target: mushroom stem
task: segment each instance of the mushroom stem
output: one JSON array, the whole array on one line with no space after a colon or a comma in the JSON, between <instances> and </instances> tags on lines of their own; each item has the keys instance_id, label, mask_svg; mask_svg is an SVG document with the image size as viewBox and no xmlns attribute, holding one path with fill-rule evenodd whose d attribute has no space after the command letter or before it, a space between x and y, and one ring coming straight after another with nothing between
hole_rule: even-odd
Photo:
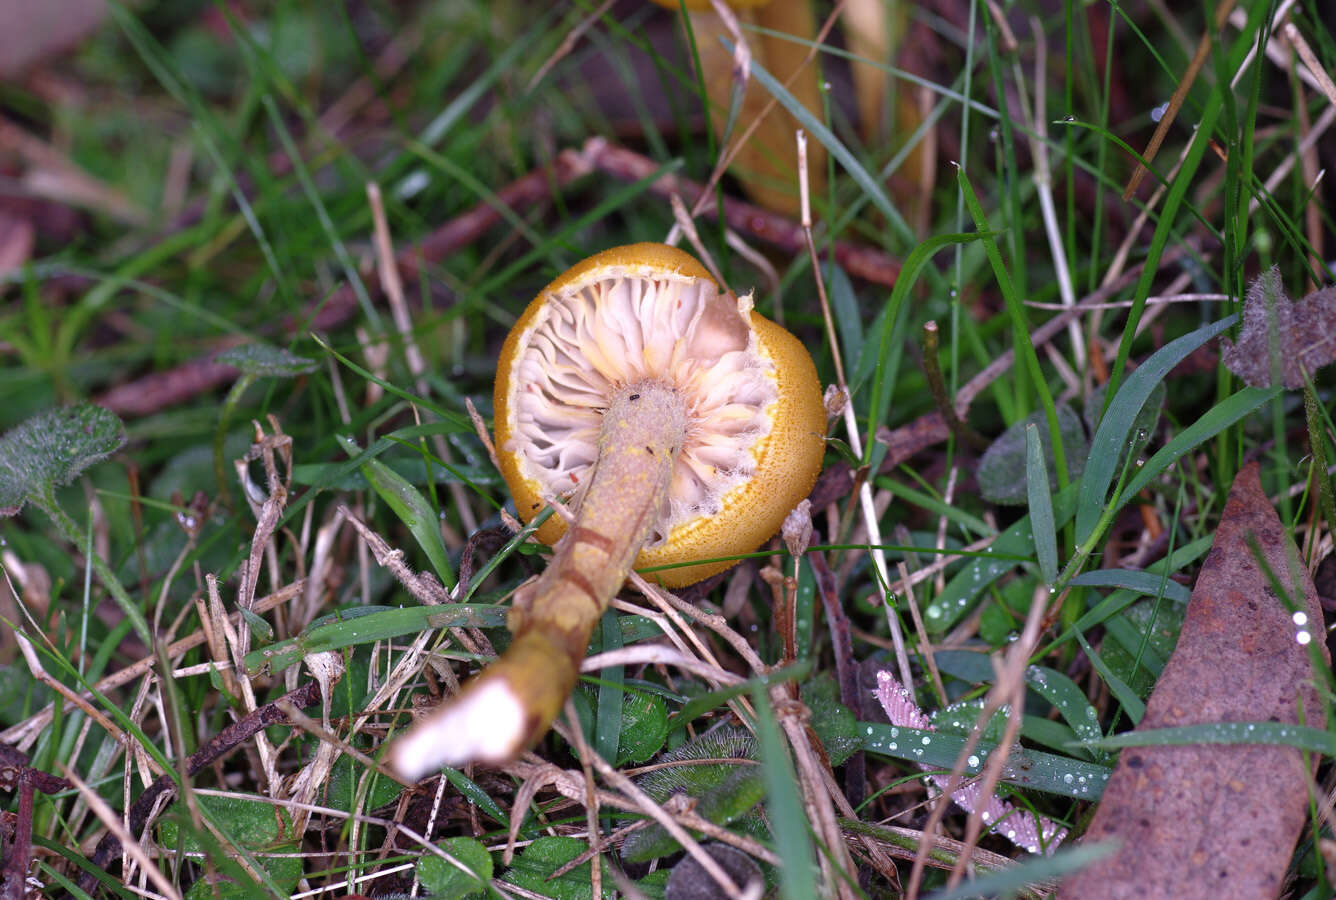
<instances>
[{"instance_id":1,"label":"mushroom stem","mask_svg":"<svg viewBox=\"0 0 1336 900\"><path fill-rule=\"evenodd\" d=\"M686 437L687 414L677 390L653 380L623 387L615 393L602 421L598 457L578 502L575 520L558 544L549 566L537 579L517 591L508 624L515 636L509 649L453 699L449 700L392 747L392 764L405 777L416 779L444 765L461 765L469 761L502 762L515 755L547 731L574 687L592 630L624 582L661 513L677 455Z\"/></svg>"}]
</instances>

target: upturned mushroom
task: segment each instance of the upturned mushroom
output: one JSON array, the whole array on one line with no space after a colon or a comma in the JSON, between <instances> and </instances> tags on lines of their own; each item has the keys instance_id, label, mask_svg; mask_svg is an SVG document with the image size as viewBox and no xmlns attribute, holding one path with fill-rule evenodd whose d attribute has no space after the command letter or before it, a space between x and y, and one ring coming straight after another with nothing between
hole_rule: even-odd
<instances>
[{"instance_id":1,"label":"upturned mushroom","mask_svg":"<svg viewBox=\"0 0 1336 900\"><path fill-rule=\"evenodd\" d=\"M646 243L608 249L582 261L545 287L524 312L503 344L494 391L497 457L522 519L530 521L548 504L567 506L536 530L540 540L556 546L547 570L517 591L508 623L515 637L502 657L391 747L390 762L399 773L414 780L443 765L506 761L544 734L574 687L591 632L633 567L655 569L649 576L669 587L685 586L722 571L776 533L787 513L812 489L824 451L825 416L819 382L810 356L797 338L752 310L750 298L722 291L705 268L689 254L665 245Z\"/></svg>"}]
</instances>

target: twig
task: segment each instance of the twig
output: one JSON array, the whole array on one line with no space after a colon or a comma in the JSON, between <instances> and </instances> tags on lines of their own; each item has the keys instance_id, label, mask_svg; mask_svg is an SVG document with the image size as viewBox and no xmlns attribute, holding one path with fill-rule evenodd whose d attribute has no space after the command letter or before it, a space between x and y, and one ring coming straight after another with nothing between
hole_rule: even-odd
<instances>
[{"instance_id":1,"label":"twig","mask_svg":"<svg viewBox=\"0 0 1336 900\"><path fill-rule=\"evenodd\" d=\"M966 423L957 413L948 392L938 358L940 346L940 333L936 321L930 320L924 323L921 333L922 365L931 395L936 406L947 426L954 435L976 451L985 449L992 443Z\"/></svg>"},{"instance_id":2,"label":"twig","mask_svg":"<svg viewBox=\"0 0 1336 900\"><path fill-rule=\"evenodd\" d=\"M1235 0L1223 0L1216 9L1216 18L1211 28L1203 33L1193 57L1183 75L1143 155L1137 162L1122 197L1123 201L1129 201L1147 173L1147 167L1154 159L1169 129L1208 57L1213 40L1213 32L1222 28L1235 4Z\"/></svg>"}]
</instances>

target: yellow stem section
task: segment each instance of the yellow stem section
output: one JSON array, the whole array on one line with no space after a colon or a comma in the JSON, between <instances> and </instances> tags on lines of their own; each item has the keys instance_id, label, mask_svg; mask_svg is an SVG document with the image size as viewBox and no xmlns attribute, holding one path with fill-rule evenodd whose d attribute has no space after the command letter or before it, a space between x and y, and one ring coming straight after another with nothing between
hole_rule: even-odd
<instances>
[{"instance_id":1,"label":"yellow stem section","mask_svg":"<svg viewBox=\"0 0 1336 900\"><path fill-rule=\"evenodd\" d=\"M536 580L517 591L508 623L515 637L507 652L405 738L404 747L441 743L427 751L456 766L471 758L495 763L516 755L545 733L574 687L592 630L625 580L664 509L674 463L686 435L686 413L677 391L657 382L643 382L618 389L604 415L598 457L577 497L576 518L561 540L547 569ZM418 765L417 749L401 753L394 764L413 778L435 765ZM499 717L508 723L497 727L486 714L477 715L479 706L518 708L518 715ZM428 741L420 732L430 726L440 731ZM493 729L489 735L470 733L485 728Z\"/></svg>"}]
</instances>

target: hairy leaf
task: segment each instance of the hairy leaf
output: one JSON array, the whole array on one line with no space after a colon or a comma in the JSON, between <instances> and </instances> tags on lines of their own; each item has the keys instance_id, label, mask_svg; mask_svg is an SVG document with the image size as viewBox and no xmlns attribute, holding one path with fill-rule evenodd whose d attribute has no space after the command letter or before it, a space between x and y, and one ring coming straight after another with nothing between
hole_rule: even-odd
<instances>
[{"instance_id":1,"label":"hairy leaf","mask_svg":"<svg viewBox=\"0 0 1336 900\"><path fill-rule=\"evenodd\" d=\"M73 406L53 409L37 414L0 437L0 515L16 515L27 500L39 498L55 485L68 483L91 465L108 457L125 444L126 436L122 422L114 413L93 404L82 403Z\"/></svg>"},{"instance_id":2,"label":"hairy leaf","mask_svg":"<svg viewBox=\"0 0 1336 900\"><path fill-rule=\"evenodd\" d=\"M317 366L317 361L304 357L298 356L285 349L261 342L256 342L227 349L217 355L216 362L236 367L246 374L255 376L292 377L314 371Z\"/></svg>"}]
</instances>

